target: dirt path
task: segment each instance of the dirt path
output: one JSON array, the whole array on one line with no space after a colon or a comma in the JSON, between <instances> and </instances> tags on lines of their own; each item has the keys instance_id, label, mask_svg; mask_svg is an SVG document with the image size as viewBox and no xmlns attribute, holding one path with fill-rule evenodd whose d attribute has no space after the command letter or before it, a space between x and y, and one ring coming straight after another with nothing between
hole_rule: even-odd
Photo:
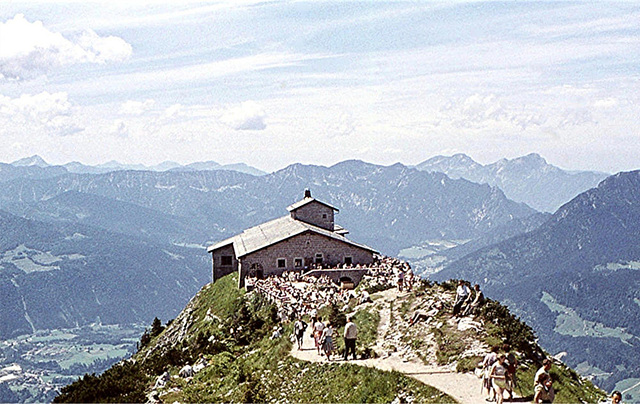
<instances>
[{"instance_id":1,"label":"dirt path","mask_svg":"<svg viewBox=\"0 0 640 404\"><path fill-rule=\"evenodd\" d=\"M399 353L394 352L387 356L372 359L349 361L349 363L386 370L395 370L426 384L432 386L449 395L461 404L476 404L485 401L486 396L480 393L481 380L469 373L458 373L449 366L428 366L418 359L409 361L401 357ZM377 352L382 352L382 341L389 328L390 318L390 302L394 300L397 294L395 290L382 292L381 297L377 299L375 305L379 306L380 320L378 328L378 340L376 346ZM314 362L327 362L326 356L317 354L313 340L307 332L303 340L303 349L298 351L296 343L291 352L292 356L302 360ZM343 362L342 357L334 356L331 361Z\"/></svg>"}]
</instances>

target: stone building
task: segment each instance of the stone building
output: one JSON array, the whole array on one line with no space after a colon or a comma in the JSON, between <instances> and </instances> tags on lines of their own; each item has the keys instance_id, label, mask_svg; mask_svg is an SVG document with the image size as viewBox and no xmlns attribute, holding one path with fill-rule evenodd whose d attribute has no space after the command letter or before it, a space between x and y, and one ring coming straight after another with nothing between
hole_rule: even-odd
<instances>
[{"instance_id":1,"label":"stone building","mask_svg":"<svg viewBox=\"0 0 640 404\"><path fill-rule=\"evenodd\" d=\"M299 271L303 274L310 274L314 275L325 274L336 281L342 280L357 283L362 276L364 270L354 269L359 265L368 265L372 263L377 252L368 246L356 243L346 238L347 230L335 224L334 215L339 209L312 197L310 191L306 190L303 199L287 207L289 215L252 227L235 236L210 246L207 251L212 254L213 270L213 281L234 271L238 271L240 287L244 285L244 279L247 275L261 278L274 274L279 275L286 271Z\"/></svg>"}]
</instances>

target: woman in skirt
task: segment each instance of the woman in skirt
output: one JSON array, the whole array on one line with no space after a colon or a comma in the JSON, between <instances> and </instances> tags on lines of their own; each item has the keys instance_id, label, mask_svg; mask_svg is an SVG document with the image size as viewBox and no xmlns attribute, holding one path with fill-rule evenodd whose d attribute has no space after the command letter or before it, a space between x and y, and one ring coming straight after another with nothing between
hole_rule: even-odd
<instances>
[{"instance_id":1,"label":"woman in skirt","mask_svg":"<svg viewBox=\"0 0 640 404\"><path fill-rule=\"evenodd\" d=\"M329 321L327 321L325 326L322 332L321 342L322 350L328 358L329 362L331 359L330 357L334 349L333 342L333 329Z\"/></svg>"}]
</instances>

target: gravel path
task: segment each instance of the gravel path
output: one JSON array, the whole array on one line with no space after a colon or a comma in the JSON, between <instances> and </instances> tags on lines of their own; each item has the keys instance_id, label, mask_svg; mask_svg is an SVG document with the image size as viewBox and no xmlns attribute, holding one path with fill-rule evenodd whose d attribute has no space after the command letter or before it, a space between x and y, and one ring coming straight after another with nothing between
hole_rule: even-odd
<instances>
[{"instance_id":1,"label":"gravel path","mask_svg":"<svg viewBox=\"0 0 640 404\"><path fill-rule=\"evenodd\" d=\"M461 404L476 404L485 401L486 396L480 393L481 380L469 373L457 373L454 368L446 366L427 366L419 359L408 361L395 352L387 356L372 359L349 361L350 363L389 371L395 370L426 384L432 386L449 395ZM376 351L381 352L382 342L389 328L390 318L390 302L396 298L398 292L394 289L383 292L374 304L379 307L380 321L378 328L378 338ZM314 362L327 362L326 356L318 354L314 346L312 338L305 334L302 350L298 350L295 343L291 352L292 356L302 360ZM341 357L335 356L331 361L344 362Z\"/></svg>"}]
</instances>

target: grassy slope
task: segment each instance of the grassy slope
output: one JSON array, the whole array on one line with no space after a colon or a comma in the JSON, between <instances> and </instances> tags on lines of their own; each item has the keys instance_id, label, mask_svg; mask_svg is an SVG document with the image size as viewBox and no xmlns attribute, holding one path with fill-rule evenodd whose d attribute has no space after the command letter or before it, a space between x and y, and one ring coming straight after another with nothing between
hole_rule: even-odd
<instances>
[{"instance_id":1,"label":"grassy slope","mask_svg":"<svg viewBox=\"0 0 640 404\"><path fill-rule=\"evenodd\" d=\"M541 367L542 358L550 356L535 343L536 338L532 329L518 318L511 314L507 308L499 303L489 299L478 313L477 319L481 319L485 325L485 331L481 337L487 346L498 346L509 345L516 352L519 363L516 374L517 386L516 392L530 400L533 400L533 382L536 371ZM605 397L605 393L587 380L581 377L572 369L561 363L555 363L550 371L556 393L555 403L576 403L581 402L594 403L602 401ZM439 357L447 357L451 361L461 359L456 356L464 349L457 350L457 345L441 338L439 342ZM482 358L477 356L458 361L458 371L471 371ZM442 284L443 289L453 292L456 287L457 281L450 281ZM449 312L440 314L450 317Z\"/></svg>"},{"instance_id":2,"label":"grassy slope","mask_svg":"<svg viewBox=\"0 0 640 404\"><path fill-rule=\"evenodd\" d=\"M161 399L166 402L255 402L274 401L305 402L391 402L399 395L413 396L418 402L454 402L451 398L432 388L396 372L387 372L346 364L317 364L301 362L290 357L291 342L285 337L275 340L268 339L275 320L274 308L259 298L251 298L236 287L238 281L232 276L228 276L200 291L186 309L187 315L178 317L164 333L155 338L130 361L113 367L100 376L89 375L64 389L56 402L142 402L158 374L167 370L174 376L185 363L192 364L202 354L211 364L189 381L179 378L172 379L162 391ZM180 327L188 327L185 340L169 340L166 335L175 335ZM378 323L374 314L363 313L358 316L369 316L370 329ZM289 335L291 330L287 329L284 335Z\"/></svg>"}]
</instances>

